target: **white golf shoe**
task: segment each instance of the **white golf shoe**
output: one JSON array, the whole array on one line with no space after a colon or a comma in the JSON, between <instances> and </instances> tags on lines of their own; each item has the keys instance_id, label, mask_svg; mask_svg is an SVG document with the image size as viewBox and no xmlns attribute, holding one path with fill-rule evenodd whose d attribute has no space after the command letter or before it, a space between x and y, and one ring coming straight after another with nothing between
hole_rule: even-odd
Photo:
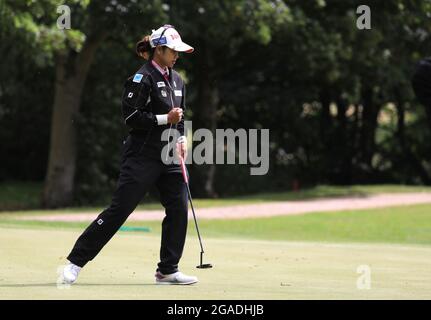
<instances>
[{"instance_id":1,"label":"white golf shoe","mask_svg":"<svg viewBox=\"0 0 431 320\"><path fill-rule=\"evenodd\" d=\"M78 266L72 263L68 263L63 270L63 283L68 284L72 284L77 280L80 270L81 272L81 267Z\"/></svg>"},{"instance_id":2,"label":"white golf shoe","mask_svg":"<svg viewBox=\"0 0 431 320\"><path fill-rule=\"evenodd\" d=\"M194 276L189 276L184 274L180 272L176 272L172 274L164 275L161 272L157 271L155 275L156 280L156 284L177 285L188 285L193 284L198 282L198 278Z\"/></svg>"}]
</instances>

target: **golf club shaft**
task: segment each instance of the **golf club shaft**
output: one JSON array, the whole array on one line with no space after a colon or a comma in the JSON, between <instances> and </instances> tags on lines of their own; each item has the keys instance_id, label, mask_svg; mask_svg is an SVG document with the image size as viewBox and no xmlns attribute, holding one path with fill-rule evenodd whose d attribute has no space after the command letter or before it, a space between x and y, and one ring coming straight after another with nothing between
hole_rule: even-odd
<instances>
[{"instance_id":1,"label":"golf club shaft","mask_svg":"<svg viewBox=\"0 0 431 320\"><path fill-rule=\"evenodd\" d=\"M186 185L188 196L192 210L192 212L198 236L201 249L201 253L204 253L203 245L202 242L200 234L196 216L193 204L190 190L188 180L185 164L184 159L183 157L180 157L182 173L183 175L184 181ZM202 254L201 255L201 261L202 259Z\"/></svg>"},{"instance_id":2,"label":"golf club shaft","mask_svg":"<svg viewBox=\"0 0 431 320\"><path fill-rule=\"evenodd\" d=\"M197 232L201 249L201 253L205 253L204 252L203 246L200 234L198 225L196 216L194 210L192 199L188 183L186 183L187 190L189 199L191 206L194 219L195 225ZM202 260L202 256L201 254L201 258Z\"/></svg>"}]
</instances>

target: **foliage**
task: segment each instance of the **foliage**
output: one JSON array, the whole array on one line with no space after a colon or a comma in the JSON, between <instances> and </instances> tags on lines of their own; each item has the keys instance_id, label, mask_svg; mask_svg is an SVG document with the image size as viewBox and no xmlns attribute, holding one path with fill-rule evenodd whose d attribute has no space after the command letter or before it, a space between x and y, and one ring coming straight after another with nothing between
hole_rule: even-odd
<instances>
[{"instance_id":1,"label":"foliage","mask_svg":"<svg viewBox=\"0 0 431 320\"><path fill-rule=\"evenodd\" d=\"M416 62L430 53L430 1L423 0L368 1L372 14L372 30L356 29L356 7L362 3L353 0L309 1L290 0L152 1L71 1L72 29L63 32L56 28L58 0L18 1L0 0L0 51L3 61L0 67L0 132L2 161L0 179L40 180L44 177L49 146L50 118L55 88L55 55L63 50L79 52L83 43L93 30L109 30L109 36L98 50L84 89L78 122L79 126L78 165L76 198L80 204L106 200L116 183L122 140L128 132L121 122L120 99L124 80L138 69L142 61L133 53L136 41L159 25L170 23L176 26L185 40L197 49L192 55L181 55L177 68L188 80L188 117L202 124L199 99L203 71L211 75L211 86L220 92L216 115L218 128L270 128L270 172L264 177L252 177L245 166L218 166L215 185L219 195L243 194L263 190L287 190L297 183L302 187L315 184L388 183L431 184L430 140L430 125L423 107L416 100L410 87L410 78ZM197 170L191 167L192 191L199 196L203 185Z\"/></svg>"}]
</instances>

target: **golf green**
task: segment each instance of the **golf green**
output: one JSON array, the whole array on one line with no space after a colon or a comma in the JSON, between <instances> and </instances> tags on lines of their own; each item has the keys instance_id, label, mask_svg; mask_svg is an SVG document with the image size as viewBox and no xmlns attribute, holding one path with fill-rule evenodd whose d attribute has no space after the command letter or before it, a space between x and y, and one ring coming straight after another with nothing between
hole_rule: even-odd
<instances>
[{"instance_id":1,"label":"golf green","mask_svg":"<svg viewBox=\"0 0 431 320\"><path fill-rule=\"evenodd\" d=\"M226 239L205 238L206 252L203 263L209 262L215 265L213 269L200 270L195 268L199 258L199 243L195 237L188 237L183 258L180 266L182 271L199 277L200 283L190 286L155 286L153 276L158 258L160 237L150 233L118 233L96 259L83 269L77 283L71 286L56 285L58 268L65 264L67 255L81 230L17 229L8 227L0 229L0 299L236 299L431 299L431 246L410 245L327 243Z\"/></svg>"}]
</instances>

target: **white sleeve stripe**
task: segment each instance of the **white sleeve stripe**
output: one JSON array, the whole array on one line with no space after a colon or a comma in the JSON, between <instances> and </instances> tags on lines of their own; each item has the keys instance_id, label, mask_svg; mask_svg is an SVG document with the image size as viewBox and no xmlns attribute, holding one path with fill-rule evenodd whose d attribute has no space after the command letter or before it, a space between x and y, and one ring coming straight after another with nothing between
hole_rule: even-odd
<instances>
[{"instance_id":1,"label":"white sleeve stripe","mask_svg":"<svg viewBox=\"0 0 431 320\"><path fill-rule=\"evenodd\" d=\"M128 116L125 120L125 122L128 122L126 121L134 115L134 114L138 112L138 110L135 110L133 113Z\"/></svg>"},{"instance_id":2,"label":"white sleeve stripe","mask_svg":"<svg viewBox=\"0 0 431 320\"><path fill-rule=\"evenodd\" d=\"M158 125L164 125L168 123L168 115L166 114L162 114L164 115L156 115Z\"/></svg>"}]
</instances>

